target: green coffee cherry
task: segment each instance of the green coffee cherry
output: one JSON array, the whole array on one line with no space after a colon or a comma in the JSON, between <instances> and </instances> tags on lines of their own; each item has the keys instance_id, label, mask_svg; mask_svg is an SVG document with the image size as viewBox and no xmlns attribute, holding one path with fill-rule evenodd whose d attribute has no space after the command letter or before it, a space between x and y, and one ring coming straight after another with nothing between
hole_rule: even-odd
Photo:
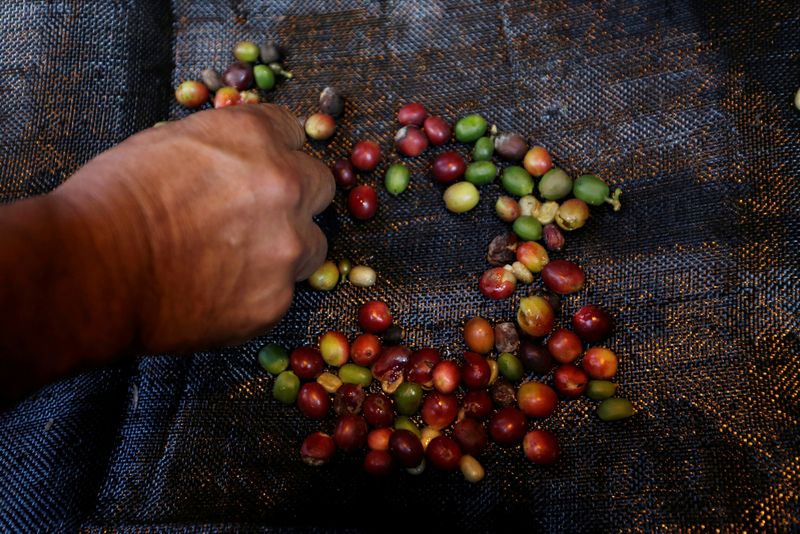
<instances>
[{"instance_id":1,"label":"green coffee cherry","mask_svg":"<svg viewBox=\"0 0 800 534\"><path fill-rule=\"evenodd\" d=\"M455 135L457 140L461 142L467 143L475 141L485 134L488 124L484 118L477 114L470 114L460 119L455 126Z\"/></svg>"},{"instance_id":2,"label":"green coffee cherry","mask_svg":"<svg viewBox=\"0 0 800 534\"><path fill-rule=\"evenodd\" d=\"M385 186L388 192L393 195L398 195L406 190L410 182L410 173L407 167L400 163L396 163L389 166L385 174Z\"/></svg>"},{"instance_id":3,"label":"green coffee cherry","mask_svg":"<svg viewBox=\"0 0 800 534\"><path fill-rule=\"evenodd\" d=\"M522 379L524 375L524 370L521 361L514 355L507 352L499 354L497 361L500 373L507 379L512 382L516 382Z\"/></svg>"},{"instance_id":4,"label":"green coffee cherry","mask_svg":"<svg viewBox=\"0 0 800 534\"><path fill-rule=\"evenodd\" d=\"M566 197L572 192L573 186L573 181L562 168L554 168L547 172L541 179L538 186L539 192L541 197L547 200L558 200Z\"/></svg>"},{"instance_id":5,"label":"green coffee cherry","mask_svg":"<svg viewBox=\"0 0 800 534\"><path fill-rule=\"evenodd\" d=\"M504 170L501 178L501 182L506 191L513 195L521 197L532 193L533 189L533 180L530 174L523 168L519 166L509 166Z\"/></svg>"},{"instance_id":6,"label":"green coffee cherry","mask_svg":"<svg viewBox=\"0 0 800 534\"><path fill-rule=\"evenodd\" d=\"M519 238L525 241L538 241L542 236L542 225L537 219L531 216L519 216L514 222L512 226L513 230Z\"/></svg>"},{"instance_id":7,"label":"green coffee cherry","mask_svg":"<svg viewBox=\"0 0 800 534\"><path fill-rule=\"evenodd\" d=\"M455 213L462 213L473 209L478 203L480 199L480 194L475 185L469 182L458 182L448 187L443 194L444 201L448 210Z\"/></svg>"},{"instance_id":8,"label":"green coffee cherry","mask_svg":"<svg viewBox=\"0 0 800 534\"><path fill-rule=\"evenodd\" d=\"M609 186L601 179L595 175L587 174L578 177L575 181L573 189L574 196L590 205L598 206L604 203L608 203L612 205L614 211L618 211L621 206L619 199L622 190L617 189L612 196L609 196L610 192Z\"/></svg>"},{"instance_id":9,"label":"green coffee cherry","mask_svg":"<svg viewBox=\"0 0 800 534\"><path fill-rule=\"evenodd\" d=\"M372 383L373 377L371 370L353 363L346 363L340 367L338 374L343 383L355 384L363 387L367 387Z\"/></svg>"},{"instance_id":10,"label":"green coffee cherry","mask_svg":"<svg viewBox=\"0 0 800 534\"><path fill-rule=\"evenodd\" d=\"M298 394L300 386L300 379L291 371L282 371L275 379L273 387L273 397L277 400L285 404L294 404Z\"/></svg>"},{"instance_id":11,"label":"green coffee cherry","mask_svg":"<svg viewBox=\"0 0 800 534\"><path fill-rule=\"evenodd\" d=\"M338 269L340 273L341 277L341 281L344 281L346 279L352 268L352 264L350 260L346 259L343 259L338 262Z\"/></svg>"},{"instance_id":12,"label":"green coffee cherry","mask_svg":"<svg viewBox=\"0 0 800 534\"><path fill-rule=\"evenodd\" d=\"M477 161L477 162L470 163L465 172L465 179L469 182L477 186L486 185L492 183L497 175L497 167L490 161Z\"/></svg>"},{"instance_id":13,"label":"green coffee cherry","mask_svg":"<svg viewBox=\"0 0 800 534\"><path fill-rule=\"evenodd\" d=\"M264 370L271 374L276 375L286 370L289 363L289 356L287 350L283 347L279 345L270 343L261 348L258 354L258 359L259 363Z\"/></svg>"},{"instance_id":14,"label":"green coffee cherry","mask_svg":"<svg viewBox=\"0 0 800 534\"><path fill-rule=\"evenodd\" d=\"M400 415L395 418L394 424L394 428L398 430L402 429L410 431L415 434L419 438L421 438L421 431L414 423L410 418L404 415Z\"/></svg>"},{"instance_id":15,"label":"green coffee cherry","mask_svg":"<svg viewBox=\"0 0 800 534\"><path fill-rule=\"evenodd\" d=\"M494 151L494 142L492 138L484 136L478 139L473 147L472 158L474 162L483 161L491 161Z\"/></svg>"},{"instance_id":16,"label":"green coffee cherry","mask_svg":"<svg viewBox=\"0 0 800 534\"><path fill-rule=\"evenodd\" d=\"M597 413L601 420L606 421L612 421L626 418L633 415L633 406L628 400L620 398L609 398L602 401L597 409Z\"/></svg>"},{"instance_id":17,"label":"green coffee cherry","mask_svg":"<svg viewBox=\"0 0 800 534\"><path fill-rule=\"evenodd\" d=\"M258 88L264 90L270 90L274 88L276 80L274 72L266 65L256 65L253 69L255 82Z\"/></svg>"},{"instance_id":18,"label":"green coffee cherry","mask_svg":"<svg viewBox=\"0 0 800 534\"><path fill-rule=\"evenodd\" d=\"M339 281L339 273L337 265L332 261L329 260L325 262L309 277L308 282L311 287L317 290L329 291L336 287L336 286Z\"/></svg>"},{"instance_id":19,"label":"green coffee cherry","mask_svg":"<svg viewBox=\"0 0 800 534\"><path fill-rule=\"evenodd\" d=\"M253 63L257 61L259 57L259 48L257 44L250 41L242 41L237 44L234 50L234 55L238 61Z\"/></svg>"},{"instance_id":20,"label":"green coffee cherry","mask_svg":"<svg viewBox=\"0 0 800 534\"><path fill-rule=\"evenodd\" d=\"M614 396L618 385L612 382L603 380L590 380L587 386L586 392L587 396L593 400L604 400Z\"/></svg>"},{"instance_id":21,"label":"green coffee cherry","mask_svg":"<svg viewBox=\"0 0 800 534\"><path fill-rule=\"evenodd\" d=\"M415 414L418 410L422 400L423 392L421 385L413 382L403 382L397 389L394 394L395 405L398 413L401 415L405 415L409 416Z\"/></svg>"}]
</instances>

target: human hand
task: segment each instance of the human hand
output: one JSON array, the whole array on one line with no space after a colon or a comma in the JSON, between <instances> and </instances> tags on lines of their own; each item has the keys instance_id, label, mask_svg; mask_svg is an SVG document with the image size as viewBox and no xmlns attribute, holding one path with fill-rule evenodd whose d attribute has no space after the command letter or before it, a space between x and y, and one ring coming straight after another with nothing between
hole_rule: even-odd
<instances>
[{"instance_id":1,"label":"human hand","mask_svg":"<svg viewBox=\"0 0 800 534\"><path fill-rule=\"evenodd\" d=\"M127 293L120 298L132 307L138 345L148 352L186 351L239 342L263 332L280 319L290 305L295 281L307 278L326 258L327 240L311 218L329 206L336 188L328 167L300 150L306 138L296 118L283 108L272 105L248 105L196 113L185 119L139 133L90 162L53 193L81 219L95 221L86 225L94 243L106 243L103 262L114 274L116 290Z\"/></svg>"}]
</instances>

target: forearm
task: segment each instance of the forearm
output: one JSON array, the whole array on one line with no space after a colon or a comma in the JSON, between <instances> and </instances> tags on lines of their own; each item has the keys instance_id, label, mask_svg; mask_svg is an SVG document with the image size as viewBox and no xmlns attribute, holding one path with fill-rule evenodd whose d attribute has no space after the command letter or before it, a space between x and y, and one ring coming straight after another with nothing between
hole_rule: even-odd
<instances>
[{"instance_id":1,"label":"forearm","mask_svg":"<svg viewBox=\"0 0 800 534\"><path fill-rule=\"evenodd\" d=\"M121 253L123 237L109 218L109 209L77 210L71 197L58 193L28 200L0 208L0 364L0 397L15 399L37 387L81 369L109 361L112 357L132 348L136 339L135 307L132 272Z\"/></svg>"}]
</instances>

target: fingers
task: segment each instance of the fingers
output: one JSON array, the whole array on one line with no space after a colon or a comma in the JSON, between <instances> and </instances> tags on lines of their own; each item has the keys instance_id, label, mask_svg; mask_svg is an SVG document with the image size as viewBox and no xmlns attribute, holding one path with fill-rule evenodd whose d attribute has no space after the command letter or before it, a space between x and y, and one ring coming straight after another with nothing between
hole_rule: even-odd
<instances>
[{"instance_id":1,"label":"fingers","mask_svg":"<svg viewBox=\"0 0 800 534\"><path fill-rule=\"evenodd\" d=\"M312 215L316 215L324 211L330 204L334 198L336 187L333 176L329 168L321 161L307 154L300 152L295 152L292 157L303 186L303 195L302 202L303 208L309 211Z\"/></svg>"},{"instance_id":2,"label":"fingers","mask_svg":"<svg viewBox=\"0 0 800 534\"><path fill-rule=\"evenodd\" d=\"M305 254L302 257L296 268L296 281L306 280L314 271L322 265L326 258L328 247L327 240L321 228L309 220L308 227L303 230Z\"/></svg>"}]
</instances>

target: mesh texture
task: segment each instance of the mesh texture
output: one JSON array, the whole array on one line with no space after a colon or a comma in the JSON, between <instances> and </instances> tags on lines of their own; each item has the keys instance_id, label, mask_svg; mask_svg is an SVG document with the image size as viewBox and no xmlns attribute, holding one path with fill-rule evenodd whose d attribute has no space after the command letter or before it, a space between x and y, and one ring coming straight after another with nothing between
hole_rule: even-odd
<instances>
[{"instance_id":1,"label":"mesh texture","mask_svg":"<svg viewBox=\"0 0 800 534\"><path fill-rule=\"evenodd\" d=\"M270 98L304 115L315 110L319 90L333 83L348 96L347 112L330 144L309 144L308 151L329 161L347 154L354 141L370 137L391 154L395 111L412 99L451 120L471 111L481 113L502 130L520 131L547 148L570 174L593 171L625 191L620 214L600 207L557 257L580 261L587 274L587 289L564 302L565 318L585 303L602 303L616 315L618 331L609 343L620 356L620 390L639 410L631 420L610 424L599 421L588 398L565 402L543 426L557 433L564 456L547 470L525 461L519 449L492 448L480 458L488 474L482 484L468 485L457 472L372 479L361 471L360 456L338 456L328 468L311 469L300 462L298 446L306 434L333 424L312 422L270 398L272 380L256 363L256 351L268 340L291 346L313 343L329 327L354 335L357 306L373 297L387 300L413 349L432 344L455 358L463 351L460 328L471 315L510 320L524 289L508 301L488 302L475 290L489 240L506 228L492 213L498 187L486 186L478 209L458 217L443 210L440 189L426 173L437 148L410 162L412 187L397 200L378 187L381 207L375 220L363 225L348 218L341 192L320 221L330 239L331 257L367 262L379 271L379 285L369 289L348 286L324 295L299 285L291 311L272 333L241 346L187 357L147 356L53 384L0 416L0 522L3 531L225 531L270 529L333 529L456 528L460 530L607 531L798 530L799 432L798 195L800 115L792 106L800 57L800 16L793 1L491 2L221 1L4 1L0 6L4 38L0 43L0 202L50 191L96 154L159 120L182 117L170 89L208 66L225 69L237 40L273 38L284 46L295 79L280 86ZM385 163L364 181L379 186Z\"/></svg>"}]
</instances>

